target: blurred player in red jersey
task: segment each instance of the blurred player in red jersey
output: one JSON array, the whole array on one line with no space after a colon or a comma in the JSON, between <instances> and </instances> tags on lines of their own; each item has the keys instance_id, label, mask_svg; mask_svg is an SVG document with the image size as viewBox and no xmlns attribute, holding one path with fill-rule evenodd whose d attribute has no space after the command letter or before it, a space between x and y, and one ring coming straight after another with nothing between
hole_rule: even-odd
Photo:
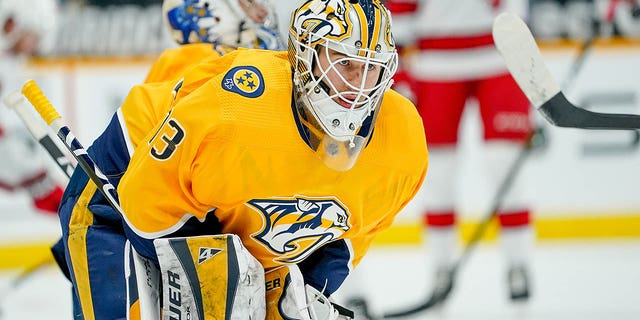
<instances>
[{"instance_id":1,"label":"blurred player in red jersey","mask_svg":"<svg viewBox=\"0 0 640 320\"><path fill-rule=\"evenodd\" d=\"M11 191L27 190L33 202L33 206L41 211L56 214L62 196L63 190L58 181L52 177L48 170L40 148L12 112L2 111L0 115L0 149L3 153L0 163L0 189ZM21 87L23 71L25 60L34 55L37 51L45 36L54 33L56 6L55 2L50 0L1 0L0 5L0 98Z\"/></svg>"},{"instance_id":2,"label":"blurred player in red jersey","mask_svg":"<svg viewBox=\"0 0 640 320\"><path fill-rule=\"evenodd\" d=\"M460 171L456 157L462 113L470 100L477 102L482 123L484 144L482 164L486 173L487 189L494 193L532 131L529 103L507 70L501 57L494 46L491 30L494 17L502 11L514 12L522 16L526 14L528 2L520 0L393 0L385 2L394 16L394 32L399 43L413 45L417 50L400 64L405 67L406 79L396 79L399 84L410 88L423 121L430 154L430 170L417 201L423 201L429 252L429 263L435 267L433 296L447 297L453 286L452 267L456 260L457 239L455 227L459 207L456 197L456 176ZM509 190L498 213L501 230L500 236L506 258L507 278L510 300L526 301L530 294L528 277L530 249L532 238L530 208L520 189Z\"/></svg>"}]
</instances>

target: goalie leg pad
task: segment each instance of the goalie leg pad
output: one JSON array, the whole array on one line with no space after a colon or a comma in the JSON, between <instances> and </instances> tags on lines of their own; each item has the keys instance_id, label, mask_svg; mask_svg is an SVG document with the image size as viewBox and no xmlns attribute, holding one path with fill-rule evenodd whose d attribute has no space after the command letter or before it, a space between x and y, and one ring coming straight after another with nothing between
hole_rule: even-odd
<instances>
[{"instance_id":1,"label":"goalie leg pad","mask_svg":"<svg viewBox=\"0 0 640 320\"><path fill-rule=\"evenodd\" d=\"M154 240L162 275L163 297L163 319L190 319L194 320L217 319L265 319L265 280L263 266L249 253L236 235L216 235L195 237L160 239Z\"/></svg>"}]
</instances>

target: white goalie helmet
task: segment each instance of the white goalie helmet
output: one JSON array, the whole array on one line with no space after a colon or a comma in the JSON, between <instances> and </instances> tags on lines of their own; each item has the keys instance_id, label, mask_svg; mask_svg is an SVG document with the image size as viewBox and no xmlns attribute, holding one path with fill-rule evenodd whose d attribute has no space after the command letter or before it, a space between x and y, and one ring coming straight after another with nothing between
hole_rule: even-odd
<instances>
[{"instance_id":1,"label":"white goalie helmet","mask_svg":"<svg viewBox=\"0 0 640 320\"><path fill-rule=\"evenodd\" d=\"M318 155L330 168L341 171L351 169L370 137L383 95L392 83L392 77L396 71L398 56L391 32L391 15L379 0L307 0L292 13L289 38L289 58L293 67L296 105L302 118L301 122L308 128L310 143Z\"/></svg>"},{"instance_id":2,"label":"white goalie helmet","mask_svg":"<svg viewBox=\"0 0 640 320\"><path fill-rule=\"evenodd\" d=\"M55 0L0 0L0 50L4 51L13 48L27 33L37 38L36 40L40 41L50 34L55 33L57 6Z\"/></svg>"},{"instance_id":3,"label":"white goalie helmet","mask_svg":"<svg viewBox=\"0 0 640 320\"><path fill-rule=\"evenodd\" d=\"M277 19L274 9L267 0L164 0L162 6L164 22L173 38L178 44L197 43L209 43L231 47L257 48L271 50L284 50L284 45L278 32Z\"/></svg>"}]
</instances>

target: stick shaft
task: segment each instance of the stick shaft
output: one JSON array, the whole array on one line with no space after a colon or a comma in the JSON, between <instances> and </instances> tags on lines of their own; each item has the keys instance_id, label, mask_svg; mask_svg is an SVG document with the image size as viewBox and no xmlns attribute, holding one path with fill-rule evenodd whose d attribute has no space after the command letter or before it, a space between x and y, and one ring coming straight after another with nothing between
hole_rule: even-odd
<instances>
[{"instance_id":1,"label":"stick shaft","mask_svg":"<svg viewBox=\"0 0 640 320\"><path fill-rule=\"evenodd\" d=\"M517 158L512 162L506 175L501 182L495 195L492 201L492 206L490 210L480 223L475 229L470 239L464 248L461 255L453 267L457 269L465 263L475 247L486 231L489 225L500 209L508 192L511 188L526 159L534 145L534 141L537 133L533 132L529 137L526 143L519 152Z\"/></svg>"},{"instance_id":2,"label":"stick shaft","mask_svg":"<svg viewBox=\"0 0 640 320\"><path fill-rule=\"evenodd\" d=\"M77 161L80 166L95 184L108 201L112 207L122 214L124 214L118 202L115 187L102 172L89 155L86 150L64 122L59 114L37 85L33 80L29 80L24 85L22 91L24 95L31 103L45 121L55 132Z\"/></svg>"}]
</instances>

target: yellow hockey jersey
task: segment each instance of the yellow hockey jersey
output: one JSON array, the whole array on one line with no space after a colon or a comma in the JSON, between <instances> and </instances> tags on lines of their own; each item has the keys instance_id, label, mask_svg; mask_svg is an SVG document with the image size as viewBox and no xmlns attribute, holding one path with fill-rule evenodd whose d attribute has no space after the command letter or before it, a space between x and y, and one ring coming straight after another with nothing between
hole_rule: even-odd
<instances>
[{"instance_id":1,"label":"yellow hockey jersey","mask_svg":"<svg viewBox=\"0 0 640 320\"><path fill-rule=\"evenodd\" d=\"M266 269L289 263L301 263L317 250L341 242L339 259L349 271L363 257L375 235L391 225L395 216L413 197L422 184L427 169L427 150L420 117L411 102L390 89L385 95L371 140L352 169L345 172L334 171L325 166L305 142L302 126L292 105L292 75L286 52L239 49L218 59L210 59L190 69L180 84L162 83L137 86L121 106L130 136L139 142L118 188L126 224L142 241L180 234L204 234L207 230L193 231L193 221L204 222L215 218L217 229L208 231L238 234L244 244ZM136 117L147 118L146 122L169 110L152 131L143 138L144 129L136 127ZM329 274L335 266L328 262L320 272ZM129 110L147 110L137 114Z\"/></svg>"}]
</instances>

